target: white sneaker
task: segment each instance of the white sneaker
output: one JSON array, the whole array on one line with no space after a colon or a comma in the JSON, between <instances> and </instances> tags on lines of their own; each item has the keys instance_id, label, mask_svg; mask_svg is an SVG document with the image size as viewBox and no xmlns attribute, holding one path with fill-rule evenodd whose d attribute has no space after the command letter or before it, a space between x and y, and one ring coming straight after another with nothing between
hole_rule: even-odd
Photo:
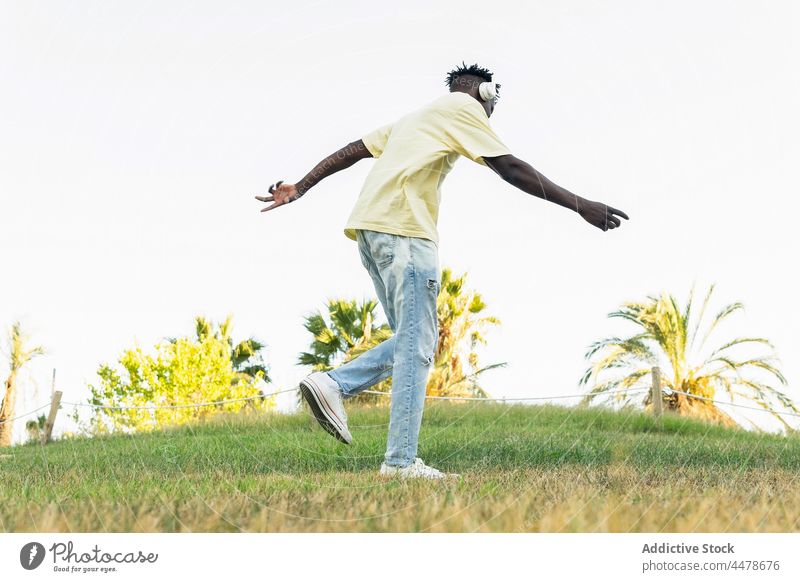
<instances>
[{"instance_id":1,"label":"white sneaker","mask_svg":"<svg viewBox=\"0 0 800 582\"><path fill-rule=\"evenodd\" d=\"M410 465L406 467L399 467L387 465L384 461L380 470L380 475L385 476L396 476L402 478L422 478L435 479L456 478L460 476L458 473L445 473L432 467L426 465L421 458L416 457L414 462Z\"/></svg>"},{"instance_id":2,"label":"white sneaker","mask_svg":"<svg viewBox=\"0 0 800 582\"><path fill-rule=\"evenodd\" d=\"M344 443L349 444L353 441L347 425L347 416L343 404L342 392L337 383L324 372L314 372L303 379L299 385L302 395L310 407L316 419L327 432Z\"/></svg>"}]
</instances>

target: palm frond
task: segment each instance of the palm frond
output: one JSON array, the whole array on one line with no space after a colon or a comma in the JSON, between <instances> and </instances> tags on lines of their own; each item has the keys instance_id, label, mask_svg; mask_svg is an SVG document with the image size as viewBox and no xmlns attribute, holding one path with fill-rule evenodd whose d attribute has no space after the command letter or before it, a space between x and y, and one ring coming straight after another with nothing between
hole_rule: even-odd
<instances>
[{"instance_id":1,"label":"palm frond","mask_svg":"<svg viewBox=\"0 0 800 582\"><path fill-rule=\"evenodd\" d=\"M711 284L705 298L698 316L696 320L696 323L692 334L690 343L693 345L699 328L702 321L708 305L712 294L716 284Z\"/></svg>"},{"instance_id":2,"label":"palm frond","mask_svg":"<svg viewBox=\"0 0 800 582\"><path fill-rule=\"evenodd\" d=\"M195 326L196 336L198 341L202 341L211 334L212 326L209 320L202 316L195 316Z\"/></svg>"},{"instance_id":3,"label":"palm frond","mask_svg":"<svg viewBox=\"0 0 800 582\"><path fill-rule=\"evenodd\" d=\"M744 305L740 302L735 302L724 307L718 312L702 339L699 347L702 348L709 337L718 324L720 323L729 316L737 311L744 309Z\"/></svg>"},{"instance_id":4,"label":"palm frond","mask_svg":"<svg viewBox=\"0 0 800 582\"><path fill-rule=\"evenodd\" d=\"M682 316L687 332L688 330L688 325L691 315L691 310L693 301L694 293L696 282L693 282L691 287L689 293L684 311ZM688 334L687 336L687 342L688 340Z\"/></svg>"},{"instance_id":5,"label":"palm frond","mask_svg":"<svg viewBox=\"0 0 800 582\"><path fill-rule=\"evenodd\" d=\"M776 398L784 407L794 412L799 412L794 403L782 392L762 383L747 380L743 382L743 385L751 388L757 395L751 395L743 394L744 397L753 402L765 410L771 413L771 415L781 422L786 429L793 429L785 420L779 411L775 410L773 405L769 401L771 396Z\"/></svg>"},{"instance_id":6,"label":"palm frond","mask_svg":"<svg viewBox=\"0 0 800 582\"><path fill-rule=\"evenodd\" d=\"M233 314L228 314L224 320L218 325L218 330L220 335L220 339L227 340L231 340L232 331L233 327Z\"/></svg>"},{"instance_id":7,"label":"palm frond","mask_svg":"<svg viewBox=\"0 0 800 582\"><path fill-rule=\"evenodd\" d=\"M774 345L766 338L754 337L744 337L742 338L738 338L726 343L715 350L710 354L709 359L717 355L723 351L737 345L748 343L761 343L766 345L769 347L774 349Z\"/></svg>"},{"instance_id":8,"label":"palm frond","mask_svg":"<svg viewBox=\"0 0 800 582\"><path fill-rule=\"evenodd\" d=\"M739 367L752 366L757 367L765 370L777 378L782 385L787 385L787 381L785 377L782 373L772 362L776 362L776 358L768 356L761 356L763 357L752 358L739 363Z\"/></svg>"},{"instance_id":9,"label":"palm frond","mask_svg":"<svg viewBox=\"0 0 800 582\"><path fill-rule=\"evenodd\" d=\"M27 333L24 332L20 321L15 321L11 326L9 337L9 353L10 367L12 372L19 370L35 357L45 353L44 349L40 346L30 347L27 345L30 338Z\"/></svg>"}]
</instances>

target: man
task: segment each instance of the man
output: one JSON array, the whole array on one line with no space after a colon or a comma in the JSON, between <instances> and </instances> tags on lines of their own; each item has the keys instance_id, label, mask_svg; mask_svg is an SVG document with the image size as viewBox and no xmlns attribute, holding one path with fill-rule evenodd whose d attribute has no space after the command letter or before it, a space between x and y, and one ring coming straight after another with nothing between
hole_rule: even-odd
<instances>
[{"instance_id":1,"label":"man","mask_svg":"<svg viewBox=\"0 0 800 582\"><path fill-rule=\"evenodd\" d=\"M496 105L499 85L492 81L493 73L477 65L463 65L447 74L448 94L390 124L373 131L325 158L295 185L279 181L268 189L271 196L255 196L260 201L274 203L261 211L265 212L299 199L319 181L367 157L377 158L344 229L345 236L357 242L363 266L368 270L394 336L332 371L312 373L301 381L300 388L315 417L327 432L346 443L352 442L342 401L391 376L392 388L388 442L380 474L438 479L457 474L447 474L428 466L416 456L428 375L438 341L437 297L440 283L437 224L441 182L460 155L493 169L504 180L523 191L576 211L584 220L604 231L618 227L627 214L608 205L582 198L551 182L527 163L512 155L487 122Z\"/></svg>"}]
</instances>

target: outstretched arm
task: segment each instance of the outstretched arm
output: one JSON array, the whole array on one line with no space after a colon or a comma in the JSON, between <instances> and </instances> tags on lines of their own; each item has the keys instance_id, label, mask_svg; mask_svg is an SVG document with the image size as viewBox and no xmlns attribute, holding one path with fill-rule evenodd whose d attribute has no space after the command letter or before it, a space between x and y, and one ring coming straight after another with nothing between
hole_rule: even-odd
<instances>
[{"instance_id":1,"label":"outstretched arm","mask_svg":"<svg viewBox=\"0 0 800 582\"><path fill-rule=\"evenodd\" d=\"M338 150L321 161L298 182L294 184L286 183L282 180L270 186L268 191L272 196L254 196L258 200L264 202L274 202L271 206L264 208L262 212L270 210L296 200L301 197L311 188L323 179L341 170L348 168L358 161L372 156L361 139L359 139Z\"/></svg>"},{"instance_id":2,"label":"outstretched arm","mask_svg":"<svg viewBox=\"0 0 800 582\"><path fill-rule=\"evenodd\" d=\"M557 185L541 174L526 162L510 154L495 157L483 157L486 164L507 182L525 192L539 197L575 211L588 222L604 231L621 226L620 217L628 219L627 213L600 202L593 201L580 197Z\"/></svg>"}]
</instances>

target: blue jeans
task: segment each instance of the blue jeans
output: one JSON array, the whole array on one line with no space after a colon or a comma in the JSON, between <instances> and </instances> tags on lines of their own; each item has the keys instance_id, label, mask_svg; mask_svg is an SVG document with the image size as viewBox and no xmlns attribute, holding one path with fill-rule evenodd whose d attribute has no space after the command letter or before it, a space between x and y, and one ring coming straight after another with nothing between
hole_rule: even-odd
<instances>
[{"instance_id":1,"label":"blue jeans","mask_svg":"<svg viewBox=\"0 0 800 582\"><path fill-rule=\"evenodd\" d=\"M342 388L343 398L349 398L391 376L392 386L389 428L385 464L395 466L409 466L416 457L428 377L432 366L438 341L437 299L440 287L440 270L437 245L431 240L360 229L356 233L362 263L372 278L376 293L395 335L327 374Z\"/></svg>"}]
</instances>

